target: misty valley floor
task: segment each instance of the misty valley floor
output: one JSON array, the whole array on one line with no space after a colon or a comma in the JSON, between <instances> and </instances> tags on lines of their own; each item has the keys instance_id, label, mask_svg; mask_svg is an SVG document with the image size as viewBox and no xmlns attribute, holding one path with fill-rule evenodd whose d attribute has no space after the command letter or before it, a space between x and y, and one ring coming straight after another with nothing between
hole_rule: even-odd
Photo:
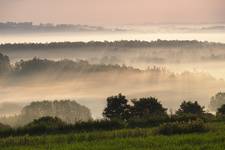
<instances>
[{"instance_id":1,"label":"misty valley floor","mask_svg":"<svg viewBox=\"0 0 225 150\"><path fill-rule=\"evenodd\" d=\"M70 150L74 149L79 150L117 150L121 149L130 150L138 149L159 150L163 149L168 150L190 150L188 149L195 150L223 150L225 146L225 125L222 121L222 123L209 123L210 132L199 134L186 134L167 136L155 135L153 131L154 128L148 128L142 129L138 128L134 129L127 129L108 131L99 131L83 133L76 133L57 135L33 136L9 137L0 139L0 144L1 150L31 150L35 149L40 150L51 150L55 149L60 150Z\"/></svg>"}]
</instances>

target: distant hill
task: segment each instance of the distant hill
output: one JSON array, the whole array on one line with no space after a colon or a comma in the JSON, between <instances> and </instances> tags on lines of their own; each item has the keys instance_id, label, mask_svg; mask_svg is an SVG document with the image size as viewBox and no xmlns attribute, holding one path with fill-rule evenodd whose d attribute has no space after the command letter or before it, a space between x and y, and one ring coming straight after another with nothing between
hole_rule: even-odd
<instances>
[{"instance_id":1,"label":"distant hill","mask_svg":"<svg viewBox=\"0 0 225 150\"><path fill-rule=\"evenodd\" d=\"M50 32L74 32L93 31L122 31L119 29L107 29L103 27L99 26L80 25L80 24L75 25L71 24L50 24L52 23L42 24L36 25L31 22L23 22L19 23L15 22L0 22L0 33L31 33Z\"/></svg>"}]
</instances>

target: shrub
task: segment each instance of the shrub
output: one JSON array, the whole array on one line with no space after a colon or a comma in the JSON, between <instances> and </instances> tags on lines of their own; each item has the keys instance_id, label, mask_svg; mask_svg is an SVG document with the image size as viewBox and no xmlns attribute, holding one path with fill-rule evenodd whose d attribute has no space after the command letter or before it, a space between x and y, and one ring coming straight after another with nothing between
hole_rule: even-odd
<instances>
[{"instance_id":1,"label":"shrub","mask_svg":"<svg viewBox=\"0 0 225 150\"><path fill-rule=\"evenodd\" d=\"M225 115L225 104L224 104L219 108L217 110L217 116L221 116L220 115L222 116Z\"/></svg>"},{"instance_id":2,"label":"shrub","mask_svg":"<svg viewBox=\"0 0 225 150\"><path fill-rule=\"evenodd\" d=\"M129 120L128 121L128 127L134 128L139 127L141 128L146 127L152 127L157 126L163 123L171 121L169 120L171 119L167 116L150 116L152 117L140 118L133 118Z\"/></svg>"},{"instance_id":3,"label":"shrub","mask_svg":"<svg viewBox=\"0 0 225 150\"><path fill-rule=\"evenodd\" d=\"M170 119L171 119L171 122L185 122L194 121L198 120L200 116L199 115L189 114L180 114L178 115L172 115Z\"/></svg>"},{"instance_id":4,"label":"shrub","mask_svg":"<svg viewBox=\"0 0 225 150\"><path fill-rule=\"evenodd\" d=\"M94 121L82 122L74 124L75 125L71 125L72 129L75 131L87 131L104 130L109 130L125 128L126 126L126 125L123 121L115 120L96 120Z\"/></svg>"},{"instance_id":5,"label":"shrub","mask_svg":"<svg viewBox=\"0 0 225 150\"><path fill-rule=\"evenodd\" d=\"M182 122L178 122L166 123L161 125L156 129L156 133L158 134L169 135L177 134L194 133L200 133L208 131L208 129L202 120L196 120L198 121Z\"/></svg>"},{"instance_id":6,"label":"shrub","mask_svg":"<svg viewBox=\"0 0 225 150\"><path fill-rule=\"evenodd\" d=\"M116 120L99 120L84 122L79 122L75 124L67 124L63 122L58 118L46 117L42 117L42 118L35 120L29 124L23 127L17 128L11 128L7 130L0 130L0 133L1 137L15 136L26 135L34 135L53 134L59 134L75 132L74 133L82 132L95 131L104 130L108 130L121 129L126 127L126 125L124 122Z\"/></svg>"},{"instance_id":7,"label":"shrub","mask_svg":"<svg viewBox=\"0 0 225 150\"><path fill-rule=\"evenodd\" d=\"M170 119L172 123L173 122L187 122L191 121L202 120L206 122L211 122L216 121L216 119L215 115L214 115L210 113L205 113L200 115L194 114L186 114L172 115Z\"/></svg>"},{"instance_id":8,"label":"shrub","mask_svg":"<svg viewBox=\"0 0 225 150\"><path fill-rule=\"evenodd\" d=\"M19 127L18 132L23 132L28 133L32 135L33 134L43 134L51 132L55 131L54 132L66 125L66 123L65 123L60 119L56 117L52 117L46 116L47 117L42 117L38 119L33 120L33 121L22 128L20 128Z\"/></svg>"},{"instance_id":9,"label":"shrub","mask_svg":"<svg viewBox=\"0 0 225 150\"><path fill-rule=\"evenodd\" d=\"M0 137L5 135L1 133L6 133L11 132L12 128L8 125L7 125L0 123Z\"/></svg>"},{"instance_id":10,"label":"shrub","mask_svg":"<svg viewBox=\"0 0 225 150\"><path fill-rule=\"evenodd\" d=\"M0 130L6 130L12 128L8 125L7 125L0 123Z\"/></svg>"}]
</instances>

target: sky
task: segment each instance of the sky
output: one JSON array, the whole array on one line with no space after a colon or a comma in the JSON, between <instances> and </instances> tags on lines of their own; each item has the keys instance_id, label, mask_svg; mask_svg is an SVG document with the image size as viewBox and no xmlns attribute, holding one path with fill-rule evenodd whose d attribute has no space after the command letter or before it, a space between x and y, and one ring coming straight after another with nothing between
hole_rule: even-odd
<instances>
[{"instance_id":1,"label":"sky","mask_svg":"<svg viewBox=\"0 0 225 150\"><path fill-rule=\"evenodd\" d=\"M61 23L74 24L105 25L115 25L136 24L159 23L218 23L225 22L225 0L0 0L0 22L12 21L21 22L31 21L35 23L53 23L57 24Z\"/></svg>"}]
</instances>

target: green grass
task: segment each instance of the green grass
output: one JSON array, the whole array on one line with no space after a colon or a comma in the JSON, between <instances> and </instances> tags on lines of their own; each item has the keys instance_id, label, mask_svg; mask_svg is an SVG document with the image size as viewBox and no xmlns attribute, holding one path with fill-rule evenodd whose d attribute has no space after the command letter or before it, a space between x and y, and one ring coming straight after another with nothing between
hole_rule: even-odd
<instances>
[{"instance_id":1,"label":"green grass","mask_svg":"<svg viewBox=\"0 0 225 150\"><path fill-rule=\"evenodd\" d=\"M159 135L155 135L154 128L136 129L127 129L108 131L103 131L83 133L76 133L57 135L27 136L9 137L0 139L0 149L3 150L57 150L121 150L133 150L137 149L152 150L159 150L163 149L168 150L207 150L223 150L225 147L225 123L210 123L209 125L210 131L206 133L202 133L184 134L167 136Z\"/></svg>"}]
</instances>

